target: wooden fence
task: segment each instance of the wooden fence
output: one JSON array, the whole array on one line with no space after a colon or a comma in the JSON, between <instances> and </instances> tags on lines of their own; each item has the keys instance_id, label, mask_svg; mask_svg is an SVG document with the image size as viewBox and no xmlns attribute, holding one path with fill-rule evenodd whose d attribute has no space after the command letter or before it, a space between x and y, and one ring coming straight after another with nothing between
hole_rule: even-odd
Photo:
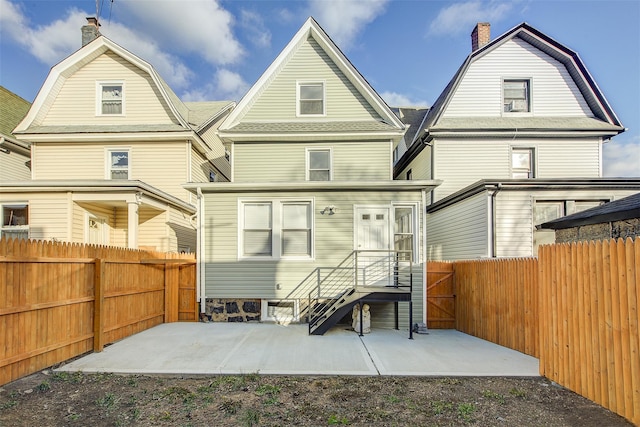
<instances>
[{"instance_id":1,"label":"wooden fence","mask_svg":"<svg viewBox=\"0 0 640 427\"><path fill-rule=\"evenodd\" d=\"M540 322L541 350L540 358L541 374L632 421L635 425L640 425L640 336L639 332L640 314L640 238L624 240L543 246L539 252L541 287Z\"/></svg>"},{"instance_id":2,"label":"wooden fence","mask_svg":"<svg viewBox=\"0 0 640 427\"><path fill-rule=\"evenodd\" d=\"M105 344L111 343L164 322L183 321L197 321L199 312L195 299L195 260L193 256L73 244L0 239L0 385L90 351L101 351Z\"/></svg>"},{"instance_id":3,"label":"wooden fence","mask_svg":"<svg viewBox=\"0 0 640 427\"><path fill-rule=\"evenodd\" d=\"M540 374L576 392L640 425L640 238L632 239L542 246L538 258L459 261L453 263L456 304L456 329L539 358Z\"/></svg>"},{"instance_id":4,"label":"wooden fence","mask_svg":"<svg viewBox=\"0 0 640 427\"><path fill-rule=\"evenodd\" d=\"M456 329L461 331L535 357L539 357L538 296L538 262L534 257L525 259L507 259L453 262L456 294Z\"/></svg>"}]
</instances>

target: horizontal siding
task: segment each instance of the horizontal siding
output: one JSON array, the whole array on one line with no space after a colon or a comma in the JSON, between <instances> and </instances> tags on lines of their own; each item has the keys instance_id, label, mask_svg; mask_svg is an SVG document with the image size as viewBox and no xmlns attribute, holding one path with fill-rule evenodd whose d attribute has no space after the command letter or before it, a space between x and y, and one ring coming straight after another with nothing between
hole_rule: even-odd
<instances>
[{"instance_id":1,"label":"horizontal siding","mask_svg":"<svg viewBox=\"0 0 640 427\"><path fill-rule=\"evenodd\" d=\"M578 117L583 116L594 117L582 95L563 64L519 38L514 38L476 60L470 65L450 102L444 112L442 117L481 117L500 116L503 110L502 99L502 82L504 78L531 78L531 90L532 111L535 116L565 116Z\"/></svg>"},{"instance_id":2,"label":"horizontal siding","mask_svg":"<svg viewBox=\"0 0 640 427\"><path fill-rule=\"evenodd\" d=\"M16 195L14 194L4 194L0 192L0 204L15 203L27 203L29 206L29 237L32 239L44 240L55 239L68 242L71 237L69 231L69 219L71 215L69 198L66 193L32 193Z\"/></svg>"},{"instance_id":3,"label":"horizontal siding","mask_svg":"<svg viewBox=\"0 0 640 427\"><path fill-rule=\"evenodd\" d=\"M168 223L169 245L168 251L185 251L195 253L197 245L196 242L196 231L192 224L189 216L185 213L170 207L168 213L169 222Z\"/></svg>"},{"instance_id":4,"label":"horizontal siding","mask_svg":"<svg viewBox=\"0 0 640 427\"><path fill-rule=\"evenodd\" d=\"M487 193L480 193L456 204L427 215L427 259L436 260L476 259L488 256L488 220Z\"/></svg>"},{"instance_id":5,"label":"horizontal siding","mask_svg":"<svg viewBox=\"0 0 640 427\"><path fill-rule=\"evenodd\" d=\"M406 168L401 171L397 178L397 179L401 180L405 180L406 178L407 171L411 170L413 180L428 180L432 179L431 174L431 147L427 146L421 151L419 155L414 158Z\"/></svg>"},{"instance_id":6,"label":"horizontal siding","mask_svg":"<svg viewBox=\"0 0 640 427\"><path fill-rule=\"evenodd\" d=\"M511 147L529 147L534 149L536 177L543 178L588 177L600 177L600 143L598 138L559 138L531 139L524 138L512 139L449 139L439 138L433 142L436 157L435 178L444 182L434 190L435 202L457 191L482 179L506 179L511 177ZM425 163L428 159L425 155L424 161L420 156L413 161Z\"/></svg>"},{"instance_id":7,"label":"horizontal siding","mask_svg":"<svg viewBox=\"0 0 640 427\"><path fill-rule=\"evenodd\" d=\"M204 262L207 297L226 298L257 298L272 299L283 298L297 286L315 267L335 267L353 251L354 241L353 222L354 205L389 205L391 201L402 202L421 202L421 193L417 191L392 193L382 192L319 192L309 197L299 193L259 194L243 194L241 199L283 198L306 200L311 198L315 201L314 214L315 260L254 261L237 259L238 247L238 195L205 193L205 253L201 258ZM420 265L414 265L414 322L422 322L422 271ZM393 317L385 316L376 319L377 324L386 327L393 327ZM327 205L335 205L338 213L330 216L318 213ZM408 324L408 317L406 303L401 303L400 321ZM418 213L422 212L423 208L418 208ZM422 228L422 218L418 220ZM280 285L281 289L276 289L276 284Z\"/></svg>"},{"instance_id":8,"label":"horizontal siding","mask_svg":"<svg viewBox=\"0 0 640 427\"><path fill-rule=\"evenodd\" d=\"M247 112L243 120L248 122L269 120L302 120L296 116L296 81L324 81L326 97L326 116L321 120L378 120L379 116L353 85L313 39L308 39L300 45L298 49L277 73L264 91ZM313 118L304 118L303 120L313 120Z\"/></svg>"},{"instance_id":9,"label":"horizontal siding","mask_svg":"<svg viewBox=\"0 0 640 427\"><path fill-rule=\"evenodd\" d=\"M172 225L168 219L168 215L166 211L159 211L155 209L140 207L138 212L139 218L138 246L147 249L164 252L177 250L176 240L171 231Z\"/></svg>"},{"instance_id":10,"label":"horizontal siding","mask_svg":"<svg viewBox=\"0 0 640 427\"><path fill-rule=\"evenodd\" d=\"M305 180L306 154L306 148L332 148L333 181L373 180L391 180L390 141L368 141L366 142L320 142L316 143L304 142L268 143L243 143L234 145L234 182L288 182Z\"/></svg>"},{"instance_id":11,"label":"horizontal siding","mask_svg":"<svg viewBox=\"0 0 640 427\"><path fill-rule=\"evenodd\" d=\"M173 142L144 143L136 142L122 142L117 144L109 145L98 143L38 143L37 148L34 152L34 179L106 179L107 148L130 148L131 156L130 162L131 174L130 179L142 181L168 193L184 200L188 200L189 194L181 185L189 180L188 172L187 147L185 141Z\"/></svg>"},{"instance_id":12,"label":"horizontal siding","mask_svg":"<svg viewBox=\"0 0 640 427\"><path fill-rule=\"evenodd\" d=\"M14 151L10 151L9 153L0 152L0 181L28 180L31 179L31 169L27 166L27 162L30 160L30 156L24 156Z\"/></svg>"},{"instance_id":13,"label":"horizontal siding","mask_svg":"<svg viewBox=\"0 0 640 427\"><path fill-rule=\"evenodd\" d=\"M637 193L633 190L602 190L575 190L501 191L497 197L496 226L496 237L499 257L521 257L533 255L534 226L533 211L535 200L548 201L576 201L599 200L616 200ZM568 211L564 214L575 213Z\"/></svg>"},{"instance_id":14,"label":"horizontal siding","mask_svg":"<svg viewBox=\"0 0 640 427\"><path fill-rule=\"evenodd\" d=\"M43 125L69 125L126 124L162 124L175 123L176 121L150 76L112 52L108 52L100 56L74 73L64 81L50 107L46 112L46 116L38 118L37 123ZM96 82L104 80L124 81L124 94L125 116L96 116Z\"/></svg>"},{"instance_id":15,"label":"horizontal siding","mask_svg":"<svg viewBox=\"0 0 640 427\"><path fill-rule=\"evenodd\" d=\"M207 158L214 166L218 170L225 176L230 178L231 174L231 167L229 162L225 157L225 148L220 139L216 133L218 125L214 126L211 126L201 133L201 136L211 148L211 152L207 153ZM223 180L226 180L222 177L219 177Z\"/></svg>"}]
</instances>

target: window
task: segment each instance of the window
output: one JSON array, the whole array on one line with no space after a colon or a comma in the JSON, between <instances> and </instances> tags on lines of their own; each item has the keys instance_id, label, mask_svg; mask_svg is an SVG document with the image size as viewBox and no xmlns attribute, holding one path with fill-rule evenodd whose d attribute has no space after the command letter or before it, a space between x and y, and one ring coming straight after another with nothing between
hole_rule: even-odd
<instances>
[{"instance_id":1,"label":"window","mask_svg":"<svg viewBox=\"0 0 640 427\"><path fill-rule=\"evenodd\" d=\"M394 224L394 249L398 251L412 251L410 252L403 252L398 255L398 260L403 261L409 261L413 258L414 246L414 210L412 206L396 206L394 210L394 215L395 219Z\"/></svg>"},{"instance_id":2,"label":"window","mask_svg":"<svg viewBox=\"0 0 640 427\"><path fill-rule=\"evenodd\" d=\"M209 171L209 182L215 182L216 180L216 173L212 171Z\"/></svg>"},{"instance_id":3,"label":"window","mask_svg":"<svg viewBox=\"0 0 640 427\"><path fill-rule=\"evenodd\" d=\"M517 148L513 147L511 155L511 177L516 179L525 178L535 178L534 167L534 148Z\"/></svg>"},{"instance_id":4,"label":"window","mask_svg":"<svg viewBox=\"0 0 640 427\"><path fill-rule=\"evenodd\" d=\"M282 206L282 256L311 256L311 232L310 203L284 203Z\"/></svg>"},{"instance_id":5,"label":"window","mask_svg":"<svg viewBox=\"0 0 640 427\"><path fill-rule=\"evenodd\" d=\"M8 204L2 206L2 226L0 230L0 237L4 237L18 239L28 239L29 229L28 204Z\"/></svg>"},{"instance_id":6,"label":"window","mask_svg":"<svg viewBox=\"0 0 640 427\"><path fill-rule=\"evenodd\" d=\"M313 82L309 83L298 83L298 97L297 116L320 116L325 115L325 104L324 100L325 96L324 89L324 83L320 82Z\"/></svg>"},{"instance_id":7,"label":"window","mask_svg":"<svg viewBox=\"0 0 640 427\"><path fill-rule=\"evenodd\" d=\"M253 257L273 259L286 258L298 258L309 259L312 255L312 203L308 201L286 200L254 201L241 202L240 207L242 240L240 244L239 257Z\"/></svg>"},{"instance_id":8,"label":"window","mask_svg":"<svg viewBox=\"0 0 640 427\"><path fill-rule=\"evenodd\" d=\"M108 155L107 162L108 166L107 179L129 179L130 175L129 160L129 155L130 153L128 149L111 149L107 151Z\"/></svg>"},{"instance_id":9,"label":"window","mask_svg":"<svg viewBox=\"0 0 640 427\"><path fill-rule=\"evenodd\" d=\"M312 181L331 181L331 149L311 149L307 151L307 180Z\"/></svg>"},{"instance_id":10,"label":"window","mask_svg":"<svg viewBox=\"0 0 640 427\"><path fill-rule=\"evenodd\" d=\"M503 80L503 111L508 113L513 112L530 112L530 80Z\"/></svg>"},{"instance_id":11,"label":"window","mask_svg":"<svg viewBox=\"0 0 640 427\"><path fill-rule=\"evenodd\" d=\"M124 84L120 82L102 82L98 84L98 98L99 102L98 107L98 115L124 115Z\"/></svg>"},{"instance_id":12,"label":"window","mask_svg":"<svg viewBox=\"0 0 640 427\"><path fill-rule=\"evenodd\" d=\"M272 256L272 207L271 203L247 203L243 205L244 214L243 235L243 256Z\"/></svg>"}]
</instances>

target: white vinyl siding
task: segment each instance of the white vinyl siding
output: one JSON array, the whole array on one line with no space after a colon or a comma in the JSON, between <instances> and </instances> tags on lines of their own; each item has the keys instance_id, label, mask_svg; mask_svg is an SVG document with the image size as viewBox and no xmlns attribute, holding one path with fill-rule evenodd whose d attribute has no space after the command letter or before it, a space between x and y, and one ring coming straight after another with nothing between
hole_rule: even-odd
<instances>
[{"instance_id":1,"label":"white vinyl siding","mask_svg":"<svg viewBox=\"0 0 640 427\"><path fill-rule=\"evenodd\" d=\"M231 178L231 169L229 161L225 157L225 148L218 136L216 135L217 125L215 126L211 126L199 135L207 142L211 150L207 154L208 159L223 176L220 176L218 181L228 181L224 176Z\"/></svg>"},{"instance_id":2,"label":"white vinyl siding","mask_svg":"<svg viewBox=\"0 0 640 427\"><path fill-rule=\"evenodd\" d=\"M396 179L405 181L408 171L411 171L412 180L428 180L432 179L431 172L431 153L432 147L426 146L409 164L408 166L399 173Z\"/></svg>"},{"instance_id":3,"label":"white vinyl siding","mask_svg":"<svg viewBox=\"0 0 640 427\"><path fill-rule=\"evenodd\" d=\"M569 138L549 139L487 139L477 140L440 138L433 142L436 160L434 179L444 180L442 184L434 190L435 202L482 179L511 179L511 150L519 148L534 148L535 178L600 177L599 138L573 139Z\"/></svg>"},{"instance_id":4,"label":"white vinyl siding","mask_svg":"<svg viewBox=\"0 0 640 427\"><path fill-rule=\"evenodd\" d=\"M27 163L31 158L13 151L9 153L0 152L0 181L27 180L31 179L31 170L27 165Z\"/></svg>"},{"instance_id":5,"label":"white vinyl siding","mask_svg":"<svg viewBox=\"0 0 640 427\"><path fill-rule=\"evenodd\" d=\"M436 260L476 259L488 256L488 229L489 225L488 197L485 191L460 202L427 215L427 259Z\"/></svg>"},{"instance_id":6,"label":"white vinyl siding","mask_svg":"<svg viewBox=\"0 0 640 427\"><path fill-rule=\"evenodd\" d=\"M503 80L522 78L530 79L532 113L536 116L570 116L575 117L584 116L593 117L589 107L563 64L519 38L514 38L479 58L469 65L468 70L447 107L442 117L482 117L499 116L503 114L503 93L502 88Z\"/></svg>"},{"instance_id":7,"label":"white vinyl siding","mask_svg":"<svg viewBox=\"0 0 640 427\"><path fill-rule=\"evenodd\" d=\"M307 39L276 75L260 95L242 120L247 122L258 121L282 121L313 120L313 117L297 116L297 82L323 82L325 86L325 115L320 120L379 120L379 116L328 56L313 39Z\"/></svg>"},{"instance_id":8,"label":"white vinyl siding","mask_svg":"<svg viewBox=\"0 0 640 427\"><path fill-rule=\"evenodd\" d=\"M304 142L268 143L238 143L234 145L235 164L234 162L234 182L277 182L306 181L305 167L307 160L306 150L315 148L313 143ZM383 141L320 143L318 147L332 149L332 180L336 181L371 180L389 180L391 176L390 147L391 141Z\"/></svg>"},{"instance_id":9,"label":"white vinyl siding","mask_svg":"<svg viewBox=\"0 0 640 427\"><path fill-rule=\"evenodd\" d=\"M206 296L220 298L254 298L269 299L284 298L309 274L317 267L336 266L353 251L354 241L353 205L383 204L390 205L393 201L402 202L421 202L421 192L321 192L312 195L296 192L270 193L250 193L242 195L242 199L248 201L253 198L302 200L310 196L314 198L313 226L314 242L314 259L302 260L298 259L262 260L238 260L239 228L227 226L238 223L238 195L224 193L205 193L205 209L207 220L207 226L205 232L205 252L201 258L205 269L206 279ZM422 307L421 297L422 289L422 266L414 263L414 322L420 322ZM333 215L323 215L319 212L328 205L337 207L337 213ZM417 209L419 216L416 220L422 234L422 220L421 209ZM418 244L421 249L422 240L419 236ZM406 304L400 303L402 313ZM276 289L276 284L280 284L280 289Z\"/></svg>"},{"instance_id":10,"label":"white vinyl siding","mask_svg":"<svg viewBox=\"0 0 640 427\"><path fill-rule=\"evenodd\" d=\"M54 239L62 241L69 241L71 237L70 230L71 223L70 219L71 215L69 197L66 193L22 193L18 199L15 194L8 193L3 194L0 188L0 206L5 204L12 205L27 204L29 211L29 238L39 240L49 240Z\"/></svg>"},{"instance_id":11,"label":"white vinyl siding","mask_svg":"<svg viewBox=\"0 0 640 427\"><path fill-rule=\"evenodd\" d=\"M147 75L140 72L138 68L111 52L102 55L78 70L65 80L61 79L62 83L50 109L42 109L46 117L37 118L37 123L43 125L91 125L102 124L163 124L174 123L175 119L151 78ZM96 115L97 91L96 84L107 79L124 83L126 92L126 114L120 115Z\"/></svg>"}]
</instances>

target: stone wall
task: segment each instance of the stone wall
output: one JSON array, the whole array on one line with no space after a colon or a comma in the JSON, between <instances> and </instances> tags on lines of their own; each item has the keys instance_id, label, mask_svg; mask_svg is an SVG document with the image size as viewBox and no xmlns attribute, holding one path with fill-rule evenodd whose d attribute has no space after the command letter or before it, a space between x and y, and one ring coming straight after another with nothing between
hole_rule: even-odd
<instances>
[{"instance_id":1,"label":"stone wall","mask_svg":"<svg viewBox=\"0 0 640 427\"><path fill-rule=\"evenodd\" d=\"M556 243L567 243L580 241L601 240L634 238L640 236L640 218L634 218L632 219L588 225L556 230Z\"/></svg>"},{"instance_id":2,"label":"stone wall","mask_svg":"<svg viewBox=\"0 0 640 427\"><path fill-rule=\"evenodd\" d=\"M237 322L260 321L261 317L261 299L228 299L206 298L206 311L205 313L210 320L216 322Z\"/></svg>"}]
</instances>

